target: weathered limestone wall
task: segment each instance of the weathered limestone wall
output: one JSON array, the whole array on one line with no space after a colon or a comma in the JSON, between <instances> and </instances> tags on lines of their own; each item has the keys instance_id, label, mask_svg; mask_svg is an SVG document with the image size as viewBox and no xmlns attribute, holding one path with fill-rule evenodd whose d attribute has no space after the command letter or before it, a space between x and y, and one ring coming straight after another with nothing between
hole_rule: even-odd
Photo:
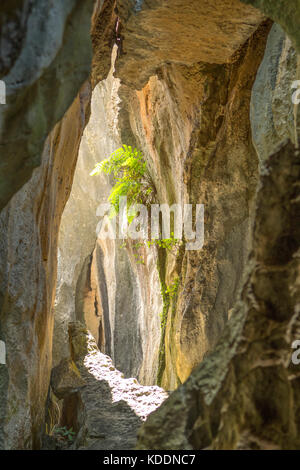
<instances>
[{"instance_id":1,"label":"weathered limestone wall","mask_svg":"<svg viewBox=\"0 0 300 470\"><path fill-rule=\"evenodd\" d=\"M197 0L172 0L145 2L129 0L97 0L92 33L94 52L92 86L105 77L110 69L116 14L121 18L121 42L115 74L124 82L119 91L118 130L105 127L111 120L103 115L98 127L111 137L102 145L109 151L98 158L98 137L98 128L81 144L99 160L122 142L138 146L145 153L160 202L202 202L206 208L206 244L200 253L164 254L153 249L142 252L146 265L137 265L132 244L126 250L100 242L95 248L95 210L99 197L106 198L109 185L104 179L78 189L80 197L73 200L72 220L79 233L67 233L60 255L58 309L60 296L68 307L59 317L63 328L56 330L55 359L64 351L66 324L72 317L90 319L101 344L124 373L138 376L144 384L158 380L167 388L176 388L214 347L231 311L233 317L215 354L211 356L149 422L142 432L140 446L215 447L297 447L297 419L298 377L288 371L286 359L298 320L298 228L297 157L289 144L269 160L270 151L294 129L286 94L293 76L294 53L289 42L272 30L268 49L252 93L252 117L261 121L264 132L252 125L254 142L260 162L266 162L254 210L253 204L257 175L257 157L251 142L249 107L252 86L262 56L269 25L265 24L252 36L264 19L261 12L236 0L206 2L206 12ZM38 448L44 420L44 409L50 374L57 245L60 217L70 192L79 145L86 119L89 90L83 90L61 122L57 125L90 72L91 53L89 31L94 1L51 2L51 15L43 15L49 8L49 1L3 2L0 8L1 76L7 83L8 105L0 108L1 161L0 174L1 239L0 244L0 339L7 343L7 365L0 365L0 448ZM258 0L246 0L280 23L299 52L298 2ZM159 289L169 287L178 276L180 288L165 313L165 326L161 332L159 316L164 307ZM256 221L252 232L253 246L244 290L237 296L249 247L248 235L252 215ZM104 82L94 91L103 90L102 103L111 96ZM68 251L68 241L77 245L77 252ZM266 113L256 108L261 101L266 102ZM266 77L270 84L264 91L260 84ZM231 310L237 297L241 300L241 307ZM93 167L83 161L82 172ZM92 224L82 233L84 221ZM245 373L249 380L239 387ZM232 410L230 402L240 405ZM265 417L272 416L266 427Z\"/></svg>"},{"instance_id":2,"label":"weathered limestone wall","mask_svg":"<svg viewBox=\"0 0 300 470\"><path fill-rule=\"evenodd\" d=\"M100 218L96 214L100 202L106 202L111 188L108 179L104 177L93 178L89 175L96 163L105 158L114 150L120 146L116 119L119 99L117 93L119 85L119 81L112 78L112 71L106 80L95 87L92 94L91 105L91 117L82 137L71 194L64 211L59 233L58 268L58 276L55 306L55 316L56 320L54 336L54 364L56 365L63 356L68 354L68 321L75 321L75 303L79 304L79 308L82 301L80 295L85 296L84 286L76 288L85 265L89 265L91 256L94 249L96 238L96 228ZM83 273L83 282L85 282L85 277Z\"/></svg>"},{"instance_id":3,"label":"weathered limestone wall","mask_svg":"<svg viewBox=\"0 0 300 470\"><path fill-rule=\"evenodd\" d=\"M239 2L232 2L233 16L240 15L239 28L234 22L224 30L219 28L218 4L211 12L210 27L214 30L219 29L227 39L226 49L215 47L210 62L217 61L219 65L200 62L208 59L206 48L188 48L184 41L179 44L170 32L178 24L179 4L175 5L172 15L167 1L128 17L122 31L124 39L116 61L116 73L127 84L115 88L119 101L119 110L113 115L105 110L112 99L111 79L96 86L91 120L85 134L91 149L87 151L84 137L71 198L67 206L61 228L60 271L56 309L57 325L55 337L57 342L57 361L66 347L67 322L75 317L84 320L99 340L99 347L113 358L117 367L127 375L137 376L142 383L159 383L168 389L174 388L188 377L192 370L214 346L223 329L238 292L249 247L249 232L252 204L257 181L257 159L250 135L249 107L252 85L264 50L269 24L265 23L246 45L236 50L251 34L262 20L262 16L253 9L245 9ZM94 163L108 156L114 148L106 144L104 135L110 135L116 149L121 143L131 144L142 150L147 159L159 203L205 203L205 245L202 251L167 253L163 250L143 248L136 250L131 243L125 250L118 244L99 241L92 260L93 249L97 202L105 201L108 193L103 185L95 192L100 177L92 181L88 174ZM155 22L157 30L163 27L157 15L168 15L164 28L169 34L169 42L164 45L164 58L156 55L162 48L153 51L149 45L153 38L145 22ZM179 277L179 290L168 309L164 304L160 289L166 290ZM137 29L145 35L147 62L139 61ZM175 62L170 54L175 43L178 61L174 64L161 66L168 54L169 62ZM192 13L202 21L202 10L193 2ZM183 26L192 21L190 11L181 18ZM104 100L96 102L96 93L102 88ZM140 91L134 90L147 79L149 83ZM138 69L146 74L144 78L133 71ZM253 15L246 25L244 15ZM135 256L144 261L145 265L136 262ZM81 168L81 160L90 163ZM164 315L162 329L160 317ZM155 69L156 75L148 78ZM92 210L85 210L92 203ZM125 14L121 7L120 16Z\"/></svg>"},{"instance_id":4,"label":"weathered limestone wall","mask_svg":"<svg viewBox=\"0 0 300 470\"><path fill-rule=\"evenodd\" d=\"M46 397L48 392L52 360L52 343L53 317L51 308L54 300L56 280L57 241L60 218L71 189L80 140L86 122L90 95L90 85L85 85L69 110L60 123L56 125L45 144L40 167L34 171L32 177L3 210L0 216L0 338L6 343L6 365L0 365L0 449L25 449L38 448L43 430Z\"/></svg>"},{"instance_id":5,"label":"weathered limestone wall","mask_svg":"<svg viewBox=\"0 0 300 470\"><path fill-rule=\"evenodd\" d=\"M240 0L244 3L255 7L258 9L277 23L279 23L289 37L292 41L295 48L298 54L300 53L300 33L299 29L300 17L300 5L298 0L289 0L288 2L284 0L277 0L273 1L267 0Z\"/></svg>"},{"instance_id":6,"label":"weathered limestone wall","mask_svg":"<svg viewBox=\"0 0 300 470\"><path fill-rule=\"evenodd\" d=\"M107 79L97 85L93 91L91 106L91 117L83 135L71 194L62 218L59 237L58 276L55 307L54 354L54 364L68 354L67 327L69 322L77 319L84 321L97 340L102 351L110 355L119 369L128 377L138 377L143 384L152 384L156 383L160 337L160 315L162 308L159 279L156 267L157 257L155 249L145 248L143 257L145 261L145 265L138 265L129 244L128 249L122 246L122 241L106 240L96 240L96 227L100 219L97 213L98 206L107 200L111 187L109 180L106 176L91 177L90 173L96 163L106 158L116 149L122 145L119 127L119 114L121 105L119 94L119 80L113 78L113 68ZM114 50L112 63L115 59L116 50Z\"/></svg>"},{"instance_id":7,"label":"weathered limestone wall","mask_svg":"<svg viewBox=\"0 0 300 470\"><path fill-rule=\"evenodd\" d=\"M249 248L249 230L251 222L251 210L257 182L257 157L251 141L249 112L252 86L263 54L269 25L265 23L245 46L239 50L227 65L213 65L201 63L192 67L171 65L162 67L140 92L130 92L121 88L123 102L127 104L130 128L123 126L122 141L133 142L145 153L160 203L203 203L205 207L205 244L201 251L185 251L184 247L177 252L163 253L160 258L159 269L163 286L168 287L179 277L179 290L166 315L166 326L163 330L159 370L159 382L168 389L174 388L188 377L194 367L199 364L207 352L213 348L223 329L238 292Z\"/></svg>"},{"instance_id":8,"label":"weathered limestone wall","mask_svg":"<svg viewBox=\"0 0 300 470\"><path fill-rule=\"evenodd\" d=\"M65 0L33 0L27 1L18 0L0 2L0 79L6 83L7 105L0 105L0 210L4 207L15 192L19 190L32 174L32 170L40 165L45 140L54 126L63 116L75 98L81 85L87 80L90 72L92 56L91 38L89 34L94 4L94 0ZM106 65L106 74L109 69L110 55ZM106 58L103 54L103 65Z\"/></svg>"},{"instance_id":9,"label":"weathered limestone wall","mask_svg":"<svg viewBox=\"0 0 300 470\"><path fill-rule=\"evenodd\" d=\"M299 279L299 219L300 213L299 198L299 153L287 139L293 134L292 130L299 127L299 115L292 105L291 81L297 79L297 59L290 42L276 24L269 36L264 58L258 72L252 92L251 109L253 137L260 161L261 174L255 204L252 234L252 248L247 265L247 275L241 292L225 330L215 349L191 375L188 379L145 424L141 431L138 447L148 449L294 449L299 448L299 366L291 365L292 342L299 337L299 308L300 302Z\"/></svg>"}]
</instances>

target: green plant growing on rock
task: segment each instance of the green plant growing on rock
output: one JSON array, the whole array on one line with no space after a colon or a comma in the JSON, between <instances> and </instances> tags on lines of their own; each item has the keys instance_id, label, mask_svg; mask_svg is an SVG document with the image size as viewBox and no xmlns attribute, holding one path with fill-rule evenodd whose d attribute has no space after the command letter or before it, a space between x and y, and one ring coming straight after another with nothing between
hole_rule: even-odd
<instances>
[{"instance_id":1,"label":"green plant growing on rock","mask_svg":"<svg viewBox=\"0 0 300 470\"><path fill-rule=\"evenodd\" d=\"M160 313L161 325L161 329L165 329L166 325L168 312L172 299L174 299L177 295L179 287L179 282L180 282L178 277L176 277L173 282L168 286L162 286L161 289L161 293L163 300L163 310L161 314Z\"/></svg>"},{"instance_id":2,"label":"green plant growing on rock","mask_svg":"<svg viewBox=\"0 0 300 470\"><path fill-rule=\"evenodd\" d=\"M75 433L73 430L73 428L67 429L67 427L65 426L63 427L56 427L53 432L54 437L58 438L59 440L63 440L68 442L71 443L73 442L75 437Z\"/></svg>"},{"instance_id":3,"label":"green plant growing on rock","mask_svg":"<svg viewBox=\"0 0 300 470\"><path fill-rule=\"evenodd\" d=\"M113 175L114 180L114 184L108 199L111 204L110 218L117 215L120 209L119 204L120 197L127 197L127 206L128 218L129 224L137 215L130 212L130 208L136 204L149 204L153 191L153 187L150 176L147 171L147 166L141 151L126 145L124 145L112 153L110 157L97 164L90 174L92 176L102 173L109 175Z\"/></svg>"},{"instance_id":4,"label":"green plant growing on rock","mask_svg":"<svg viewBox=\"0 0 300 470\"><path fill-rule=\"evenodd\" d=\"M161 248L165 249L170 252L173 248L177 248L181 246L183 242L179 239L174 238L174 232L171 232L170 237L171 238L165 239L152 239L146 242L147 246L149 247L155 245Z\"/></svg>"}]
</instances>

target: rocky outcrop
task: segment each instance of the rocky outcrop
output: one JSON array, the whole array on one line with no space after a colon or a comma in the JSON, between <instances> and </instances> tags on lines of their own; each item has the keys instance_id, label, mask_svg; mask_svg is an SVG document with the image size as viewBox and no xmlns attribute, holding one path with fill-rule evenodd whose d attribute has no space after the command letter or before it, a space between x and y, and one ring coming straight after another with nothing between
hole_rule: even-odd
<instances>
[{"instance_id":1,"label":"rocky outcrop","mask_svg":"<svg viewBox=\"0 0 300 470\"><path fill-rule=\"evenodd\" d=\"M261 164L261 173L255 205L252 250L249 258L245 283L223 334L215 349L191 375L187 382L176 391L172 395L158 411L151 416L141 431L138 448L165 449L284 449L299 448L298 423L299 370L291 363L292 343L299 333L299 196L299 154L291 143L286 144L287 138L295 138L294 129L299 126L298 114L292 103L291 81L297 79L297 59L291 44L279 26L275 24L269 36L264 58L260 67L253 87L251 100L252 134ZM177 429L171 434L170 429Z\"/></svg>"},{"instance_id":2,"label":"rocky outcrop","mask_svg":"<svg viewBox=\"0 0 300 470\"><path fill-rule=\"evenodd\" d=\"M286 33L292 41L294 46L299 54L300 52L300 35L299 31L300 11L300 6L298 0L289 0L289 2L285 2L285 0L278 0L274 1L266 0L240 0L245 4L253 6L259 9L266 15L274 20L275 22L280 24Z\"/></svg>"},{"instance_id":3,"label":"rocky outcrop","mask_svg":"<svg viewBox=\"0 0 300 470\"><path fill-rule=\"evenodd\" d=\"M54 393L58 399L62 399L86 385L86 383L80 375L79 371L76 366L72 359L68 358L64 358L52 371L51 376L51 387Z\"/></svg>"},{"instance_id":4,"label":"rocky outcrop","mask_svg":"<svg viewBox=\"0 0 300 470\"><path fill-rule=\"evenodd\" d=\"M253 249L250 256L248 276L242 291L240 300L215 351L195 370L185 384L173 393L160 409L150 417L140 432L138 449L201 449L205 448L224 449L299 449L299 372L296 366L290 366L292 343L299 325L299 214L299 154L290 142L270 158L266 167L266 173L261 178L256 204L256 216L253 237Z\"/></svg>"},{"instance_id":5,"label":"rocky outcrop","mask_svg":"<svg viewBox=\"0 0 300 470\"><path fill-rule=\"evenodd\" d=\"M194 367L200 363L207 351L213 348L223 329L228 317L228 313L234 304L241 281L249 247L249 229L251 222L251 208L253 203L257 179L257 157L251 141L249 112L251 93L257 70L264 52L265 41L270 27L265 23L226 65L211 65L201 63L192 67L170 65L161 68L157 76L151 78L144 89L134 94L121 88L122 103L127 103L130 127L122 125L122 140L128 142L133 142L144 151L160 203L203 203L205 207L205 241L203 249L199 251L181 250L162 253L159 260L159 269L162 286L165 291L178 277L180 281L176 297L164 312L165 320L160 356L158 379L167 389L171 389L186 380Z\"/></svg>"},{"instance_id":6,"label":"rocky outcrop","mask_svg":"<svg viewBox=\"0 0 300 470\"><path fill-rule=\"evenodd\" d=\"M90 85L85 85L62 121L56 125L46 142L42 158L42 165L34 171L31 179L12 199L0 215L0 229L1 233L0 248L0 337L6 344L7 365L0 365L0 448L13 449L38 448L43 430L46 397L48 392L52 360L52 341L53 321L52 308L55 292L56 274L57 241L60 218L71 189L80 140L86 123L90 93Z\"/></svg>"},{"instance_id":7,"label":"rocky outcrop","mask_svg":"<svg viewBox=\"0 0 300 470\"><path fill-rule=\"evenodd\" d=\"M249 109L252 85L262 56L269 25L265 23L227 65L166 66L161 68L157 77L152 77L144 89L136 92L112 79L112 72L106 81L95 87L92 102L92 116L83 139L72 192L63 217L60 234L59 271L56 303L55 358L57 363L66 348L66 323L75 318L85 321L97 340L101 350L111 356L116 366L128 376L136 376L144 384L160 383L169 390L185 380L192 370L215 344L228 318L228 312L233 306L240 284L249 246L250 213L256 185L257 161L250 134ZM160 203L204 203L206 212L206 241L203 251L171 251L142 248L137 249L129 242L124 250L119 242L99 240L91 258L98 219L96 213L97 205L106 200L111 186L101 178L90 179L89 173L94 163L106 157L121 142L131 143L141 149L146 157ZM180 277L180 286L176 297L166 309L162 293ZM224 164L227 168L228 178L224 178ZM233 190L232 181L237 182Z\"/></svg>"},{"instance_id":8,"label":"rocky outcrop","mask_svg":"<svg viewBox=\"0 0 300 470\"><path fill-rule=\"evenodd\" d=\"M54 365L57 365L61 358L68 354L68 323L75 320L76 302L78 313L78 318L84 320L83 307L82 303L90 291L90 286L86 284L86 277L84 271L91 263L90 259L95 246L96 238L96 230L99 219L97 215L97 209L101 202L106 202L111 188L110 181L106 177L91 178L90 173L97 162L105 158L121 144L118 134L117 123L119 80L113 79L112 70L106 81L97 85L94 90L91 101L91 116L88 124L85 129L80 145L78 160L71 193L62 217L59 234L58 267L57 287L55 305L55 312L54 349L53 353ZM90 307L86 306L86 315L90 316L91 320L88 324L89 328L93 330L91 324L95 316L94 301L95 297L92 295Z\"/></svg>"},{"instance_id":9,"label":"rocky outcrop","mask_svg":"<svg viewBox=\"0 0 300 470\"><path fill-rule=\"evenodd\" d=\"M91 117L83 135L71 194L63 215L59 233L58 274L55 308L54 348L53 357L55 366L68 353L67 328L68 322L77 319L85 323L94 336L101 351L111 356L117 368L128 377L135 376L144 384L150 385L156 383L160 337L160 314L163 308L160 290L160 282L156 266L157 262L156 249L145 247L142 255L143 264L136 263L136 252L130 243L125 249L121 240L97 240L96 229L100 220L97 211L99 205L107 200L111 187L108 177L91 177L90 173L96 163L109 156L111 152L121 146L119 114L120 110L119 80L113 78L113 67L106 80L98 84L94 89L91 104ZM113 63L117 53L114 49Z\"/></svg>"},{"instance_id":10,"label":"rocky outcrop","mask_svg":"<svg viewBox=\"0 0 300 470\"><path fill-rule=\"evenodd\" d=\"M167 63L192 66L196 63L203 62L214 64L224 64L234 53L254 32L263 19L263 15L259 11L236 0L209 0L203 4L197 0L154 0L150 2L127 0L117 0L118 14L122 23L121 36L120 57L116 66L117 76L125 83L135 89L139 89L146 85L150 76L155 74L160 67Z\"/></svg>"},{"instance_id":11,"label":"rocky outcrop","mask_svg":"<svg viewBox=\"0 0 300 470\"><path fill-rule=\"evenodd\" d=\"M76 437L72 448L77 449L102 450L126 450L135 448L137 432L141 424L167 397L167 393L156 386L149 387L141 386L135 378L125 378L123 374L115 368L110 357L100 353L93 337L79 321L69 324L69 334L71 358L75 361L81 376L87 385L78 389L78 384L75 380L73 389L64 394L64 399L61 425L72 428L76 431ZM61 370L66 368L61 364L56 370L53 376L61 376ZM64 381L69 382L68 378L70 373L67 369Z\"/></svg>"},{"instance_id":12,"label":"rocky outcrop","mask_svg":"<svg viewBox=\"0 0 300 470\"><path fill-rule=\"evenodd\" d=\"M299 70L297 73L297 55L290 40L285 34L279 25L274 25L269 35L264 58L259 68L255 83L253 87L251 101L251 116L252 137L261 165L267 160L270 154L274 153L280 144L289 139L296 144L297 140L297 126L299 123L296 118L298 113L297 106L293 104L292 96L295 91L292 86L294 81L300 78Z\"/></svg>"},{"instance_id":13,"label":"rocky outcrop","mask_svg":"<svg viewBox=\"0 0 300 470\"><path fill-rule=\"evenodd\" d=\"M1 107L1 146L5 147L0 185L0 207L6 206L0 215L0 340L6 343L7 364L0 364L0 448L39 448L44 426L45 405L50 379L54 312L56 317L52 387L63 402L61 425L74 428L78 436L73 448L133 448L143 414L141 406L147 395L131 377L136 375L143 384L158 383L170 390L185 382L158 411L150 416L140 434L139 448L298 448L298 371L289 367L290 343L297 333L299 304L298 157L292 143L286 144L287 137L297 142L298 110L289 100L291 81L297 78L295 50L278 26L273 27L261 65L271 23L258 10L243 3L251 3L279 21L298 49L297 14L291 18L291 9L277 10L281 2L227 0L205 2L206 12L198 0L168 0L148 2L128 0L96 1L91 31L94 54L91 83L93 90L91 120L83 138L71 197L64 213L60 234L58 282L56 286L57 240L61 215L70 193L79 146L88 115L89 86L83 88L64 118L57 124L87 76L91 57L88 34L93 2L55 2L46 20L40 12L47 10L47 0L1 5L1 41L9 45L0 65L7 85L8 105ZM111 187L110 179L89 177L90 169L123 142L143 151L159 203L202 203L205 207L205 242L202 250L187 251L185 244L168 249L96 239L97 206L106 200ZM95 339L77 324L71 328L72 359L67 359L67 326L70 320L79 320L87 325ZM106 80L98 84L108 73L116 54L117 60ZM255 193L258 180L258 160L261 173L257 198ZM104 424L114 415L111 426L103 433ZM138 406L132 413L131 401ZM110 53L116 41L115 56Z\"/></svg>"},{"instance_id":14,"label":"rocky outcrop","mask_svg":"<svg viewBox=\"0 0 300 470\"><path fill-rule=\"evenodd\" d=\"M3 1L0 8L1 40L0 78L6 83L6 105L0 105L0 148L1 153L0 176L0 210L4 207L15 192L19 190L31 176L32 170L41 164L41 157L45 140L54 126L63 116L75 98L80 88L89 76L92 57L91 39L89 34L94 1L69 0L65 2L44 0L18 1L13 2ZM108 73L110 56L108 57Z\"/></svg>"}]
</instances>

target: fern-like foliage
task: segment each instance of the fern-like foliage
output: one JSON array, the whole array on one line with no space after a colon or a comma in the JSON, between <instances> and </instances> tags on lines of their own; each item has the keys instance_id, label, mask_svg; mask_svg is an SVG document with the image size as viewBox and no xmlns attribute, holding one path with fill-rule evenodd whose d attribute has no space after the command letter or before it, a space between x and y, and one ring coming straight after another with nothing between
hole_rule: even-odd
<instances>
[{"instance_id":1,"label":"fern-like foliage","mask_svg":"<svg viewBox=\"0 0 300 470\"><path fill-rule=\"evenodd\" d=\"M141 152L135 148L134 149L130 146L124 145L111 154L109 158L97 164L90 174L93 176L102 173L109 175L113 175L114 183L112 190L108 199L111 204L110 218L119 213L119 198L123 196L127 196L127 207L128 213L133 204L144 204L148 202L149 197L153 191L150 175L147 172L147 167ZM132 214L128 217L129 222L136 216Z\"/></svg>"}]
</instances>

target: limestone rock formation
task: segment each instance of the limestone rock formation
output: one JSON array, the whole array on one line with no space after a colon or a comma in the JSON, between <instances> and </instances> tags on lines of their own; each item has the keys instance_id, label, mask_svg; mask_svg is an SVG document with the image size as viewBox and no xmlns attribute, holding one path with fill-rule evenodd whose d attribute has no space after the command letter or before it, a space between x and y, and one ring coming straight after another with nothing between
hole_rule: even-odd
<instances>
[{"instance_id":1,"label":"limestone rock formation","mask_svg":"<svg viewBox=\"0 0 300 470\"><path fill-rule=\"evenodd\" d=\"M109 156L111 152L121 145L118 132L116 119L119 99L117 93L120 82L112 77L112 69L106 81L95 86L91 100L91 117L85 129L80 145L77 164L71 193L63 214L59 232L58 267L58 274L55 307L55 320L53 361L56 366L61 359L68 354L68 322L76 320L75 310L77 301L79 310L78 317L84 320L80 315L81 297L85 296L84 287L77 286L80 282L80 276L86 280L83 272L86 264L90 265L90 258L94 249L96 240L96 230L99 219L97 215L97 209L100 204L107 201L111 185L106 177L91 178L90 174L96 163ZM88 328L92 329L90 322Z\"/></svg>"},{"instance_id":2,"label":"limestone rock formation","mask_svg":"<svg viewBox=\"0 0 300 470\"><path fill-rule=\"evenodd\" d=\"M110 355L116 366L128 377L135 376L144 384L150 385L156 383L160 337L160 314L163 308L161 299L156 250L145 247L141 255L145 261L142 265L136 264L135 251L129 243L128 249L124 248L121 240L97 240L96 230L100 220L97 210L101 203L106 203L112 185L107 176L91 177L90 173L96 163L106 158L121 145L119 115L120 111L119 80L113 78L113 66L107 79L94 88L91 103L91 116L82 138L72 190L62 218L59 235L58 266L58 277L54 312L55 318L53 359L55 365L68 353L67 328L68 323L76 319L85 323L94 336L101 351ZM113 64L117 50L113 50Z\"/></svg>"},{"instance_id":3,"label":"limestone rock formation","mask_svg":"<svg viewBox=\"0 0 300 470\"><path fill-rule=\"evenodd\" d=\"M150 76L156 74L157 70L166 63L193 65L200 62L219 64L225 63L234 53L253 33L264 17L257 9L243 5L239 0L210 0L203 3L197 0L154 0L150 2L138 1L121 1L117 1L118 13L123 27L121 33L122 41L120 55L116 68L117 76L125 83L137 89L145 86Z\"/></svg>"},{"instance_id":4,"label":"limestone rock formation","mask_svg":"<svg viewBox=\"0 0 300 470\"><path fill-rule=\"evenodd\" d=\"M70 358L62 359L58 366L53 369L51 375L51 380L50 384L53 391L58 399L62 399L71 393L75 393L79 388L86 385L86 382L82 379L78 370L74 362Z\"/></svg>"},{"instance_id":5,"label":"limestone rock formation","mask_svg":"<svg viewBox=\"0 0 300 470\"><path fill-rule=\"evenodd\" d=\"M159 381L168 389L173 389L187 378L193 369L214 346L228 318L228 312L233 306L240 285L249 247L249 229L251 222L251 208L253 203L257 179L257 157L251 141L249 112L252 86L264 51L265 42L269 29L269 24L264 24L237 53L229 64L219 65L199 64L192 67L173 65L162 67L156 77L152 77L142 91L133 94L121 88L122 104L127 103L131 127L123 126L123 139L127 142L137 142L137 147L144 151L160 203L205 203L205 244L201 251L180 251L161 255L159 268L164 289L172 284L176 278L180 279L178 293L167 313L166 327L163 334L159 368Z\"/></svg>"},{"instance_id":6,"label":"limestone rock formation","mask_svg":"<svg viewBox=\"0 0 300 470\"><path fill-rule=\"evenodd\" d=\"M290 142L281 148L277 154L271 156L266 167L267 171L261 178L256 204L256 216L253 235L253 249L250 256L248 276L243 288L240 301L235 310L216 349L191 375L184 385L174 392L158 411L150 416L140 433L138 449L201 449L205 448L222 449L299 449L299 370L291 364L291 345L299 328L299 304L300 300L299 279L299 222L300 209L299 178L299 154Z\"/></svg>"},{"instance_id":7,"label":"limestone rock formation","mask_svg":"<svg viewBox=\"0 0 300 470\"><path fill-rule=\"evenodd\" d=\"M94 1L69 0L62 2L58 0L35 0L28 2L18 0L14 2L7 1L1 2L0 13L0 42L1 46L0 77L6 84L6 105L0 105L0 149L1 154L0 171L0 209L4 207L15 192L19 190L30 177L33 169L40 165L45 140L54 126L63 116L74 100L80 88L89 76L92 57L91 39L89 34Z\"/></svg>"},{"instance_id":8,"label":"limestone rock formation","mask_svg":"<svg viewBox=\"0 0 300 470\"><path fill-rule=\"evenodd\" d=\"M71 189L80 140L87 119L90 90L90 86L86 84L61 122L56 125L46 142L42 157L42 165L34 171L31 179L12 199L0 215L0 268L1 272L0 283L0 337L6 343L7 357L6 365L0 365L0 448L13 449L38 448L43 430L46 399L48 392L52 362L52 342L53 320L52 308L55 294L56 274L57 241L60 218Z\"/></svg>"},{"instance_id":9,"label":"limestone rock formation","mask_svg":"<svg viewBox=\"0 0 300 470\"><path fill-rule=\"evenodd\" d=\"M155 448L174 449L201 448L230 449L236 448L259 449L298 448L298 371L291 363L291 344L297 337L299 318L299 291L298 287L299 271L299 165L299 155L291 143L286 144L287 138L295 138L294 130L300 125L297 110L293 109L291 82L297 78L297 59L290 42L282 32L281 28L275 25L270 33L264 57L253 86L251 102L252 134L261 164L261 175L255 205L253 236L253 248L248 262L247 277L238 302L235 307L224 333L215 350L191 375L185 384L175 392L159 411L149 418L140 435L139 448ZM168 431L176 427L176 434ZM276 148L278 153L272 154Z\"/></svg>"},{"instance_id":10,"label":"limestone rock formation","mask_svg":"<svg viewBox=\"0 0 300 470\"><path fill-rule=\"evenodd\" d=\"M266 15L271 18L276 22L280 24L287 34L292 41L294 46L299 54L300 52L300 35L299 31L300 11L300 6L298 0L290 0L287 2L284 0L277 0L273 1L267 0L241 0L243 3L254 6Z\"/></svg>"},{"instance_id":11,"label":"limestone rock formation","mask_svg":"<svg viewBox=\"0 0 300 470\"><path fill-rule=\"evenodd\" d=\"M297 55L292 45L290 40L285 34L279 25L274 25L269 35L264 57L257 74L256 80L253 87L251 101L251 111L250 115L252 130L252 137L261 165L267 160L270 154L274 153L279 145L288 139L295 143L297 142L297 122L295 118L298 112L291 98L295 90L292 88L293 82L300 78L299 70L297 73Z\"/></svg>"},{"instance_id":12,"label":"limestone rock formation","mask_svg":"<svg viewBox=\"0 0 300 470\"><path fill-rule=\"evenodd\" d=\"M79 321L69 324L69 334L71 357L76 363L82 377L85 381L86 386L65 396L64 399L62 420L61 424L76 431L76 438L72 448L77 449L102 450L126 450L135 448L138 430L142 421L162 403L168 396L166 392L156 386L141 386L134 377L125 379L123 374L115 368L110 357L100 353L93 337Z\"/></svg>"},{"instance_id":13,"label":"limestone rock formation","mask_svg":"<svg viewBox=\"0 0 300 470\"><path fill-rule=\"evenodd\" d=\"M0 449L40 449L52 389L63 402L60 424L76 431L75 449L175 449L299 449L299 370L290 364L291 342L299 336L299 148L299 106L292 103L292 82L299 79L299 1L252 0L156 0L38 1L4 0L0 7L0 76L7 84L7 105L0 105L0 341L5 341L6 361L0 363ZM143 151L158 204L205 204L205 238L202 250L186 250L186 241L169 249L126 241L97 239L98 205L106 201L113 182L109 177L89 177L94 165L124 143ZM166 393L154 383L174 392L166 400ZM146 416L137 442L137 432ZM275 26L264 14L278 22ZM52 365L52 385L49 389Z\"/></svg>"}]
</instances>

